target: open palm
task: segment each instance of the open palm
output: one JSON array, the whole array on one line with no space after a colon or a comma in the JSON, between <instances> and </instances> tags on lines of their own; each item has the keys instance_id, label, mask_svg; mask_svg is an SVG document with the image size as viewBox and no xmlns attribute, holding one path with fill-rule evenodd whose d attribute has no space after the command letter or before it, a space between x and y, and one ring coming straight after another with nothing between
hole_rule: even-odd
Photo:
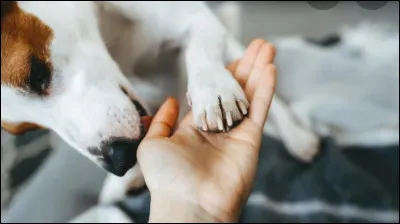
<instances>
[{"instance_id":1,"label":"open palm","mask_svg":"<svg viewBox=\"0 0 400 224\"><path fill-rule=\"evenodd\" d=\"M179 111L179 107L175 99L168 99L163 105L152 121L148 133L138 149L138 160L146 182L152 196L159 195L196 204L212 216L222 221L235 221L242 205L245 203L251 190L257 167L259 150L263 128L274 92L276 71L273 61L275 52L273 46L262 40L257 39L250 44L243 58L232 64L228 68L244 89L250 104L248 115L238 126L228 132L219 134L203 132L197 128L193 121L191 112L186 115L172 135Z\"/></svg>"}]
</instances>

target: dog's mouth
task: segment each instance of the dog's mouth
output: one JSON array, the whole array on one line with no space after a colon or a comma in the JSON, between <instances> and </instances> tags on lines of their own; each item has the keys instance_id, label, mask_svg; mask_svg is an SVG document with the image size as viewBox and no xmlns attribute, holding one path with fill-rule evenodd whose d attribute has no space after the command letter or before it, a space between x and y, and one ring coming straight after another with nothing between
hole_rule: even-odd
<instances>
[{"instance_id":1,"label":"dog's mouth","mask_svg":"<svg viewBox=\"0 0 400 224\"><path fill-rule=\"evenodd\" d=\"M100 160L104 169L113 174L119 176L124 176L126 172L134 166L137 162L137 151L139 146L141 142L144 138L151 123L152 117L147 115L141 117L141 128L140 132L141 134L139 138L132 140L120 139L122 140L117 139L113 140L112 143L102 147L102 157Z\"/></svg>"},{"instance_id":2,"label":"dog's mouth","mask_svg":"<svg viewBox=\"0 0 400 224\"><path fill-rule=\"evenodd\" d=\"M141 131L141 138L143 139L145 136L150 126L150 124L152 120L152 116L149 116L148 115L141 117L141 119L142 125L140 125L144 128Z\"/></svg>"}]
</instances>

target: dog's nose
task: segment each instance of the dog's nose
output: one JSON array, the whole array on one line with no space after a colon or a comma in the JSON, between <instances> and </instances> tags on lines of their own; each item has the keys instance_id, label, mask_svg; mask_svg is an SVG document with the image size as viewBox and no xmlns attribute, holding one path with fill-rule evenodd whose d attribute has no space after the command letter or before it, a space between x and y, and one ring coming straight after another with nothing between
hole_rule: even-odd
<instances>
[{"instance_id":1,"label":"dog's nose","mask_svg":"<svg viewBox=\"0 0 400 224\"><path fill-rule=\"evenodd\" d=\"M128 170L134 166L137 161L136 154L137 150L140 140L117 140L110 143L104 146L102 150L105 164L104 163L104 168L110 172L118 176L123 176Z\"/></svg>"}]
</instances>

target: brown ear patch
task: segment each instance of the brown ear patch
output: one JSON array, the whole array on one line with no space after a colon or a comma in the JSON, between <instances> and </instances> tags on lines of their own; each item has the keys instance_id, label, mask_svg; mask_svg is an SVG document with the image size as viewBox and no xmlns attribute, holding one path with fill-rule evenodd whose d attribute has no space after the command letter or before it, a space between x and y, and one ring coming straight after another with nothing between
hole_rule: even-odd
<instances>
[{"instance_id":1,"label":"brown ear patch","mask_svg":"<svg viewBox=\"0 0 400 224\"><path fill-rule=\"evenodd\" d=\"M35 16L25 12L19 7L15 1L1 1L1 84L21 88L27 88L29 84L29 78L31 63L30 59L33 57L37 58L51 70L52 67L50 61L50 46L53 35L52 30Z\"/></svg>"},{"instance_id":2,"label":"brown ear patch","mask_svg":"<svg viewBox=\"0 0 400 224\"><path fill-rule=\"evenodd\" d=\"M17 123L3 122L2 120L1 124L2 128L8 132L15 135L20 135L26 132L38 129L40 129L44 128L44 127L37 125L33 123Z\"/></svg>"}]
</instances>

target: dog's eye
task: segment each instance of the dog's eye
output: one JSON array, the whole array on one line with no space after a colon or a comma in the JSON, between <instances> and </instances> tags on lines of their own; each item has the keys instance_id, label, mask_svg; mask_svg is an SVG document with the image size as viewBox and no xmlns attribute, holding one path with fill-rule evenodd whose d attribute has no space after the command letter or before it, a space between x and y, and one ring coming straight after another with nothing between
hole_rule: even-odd
<instances>
[{"instance_id":1,"label":"dog's eye","mask_svg":"<svg viewBox=\"0 0 400 224\"><path fill-rule=\"evenodd\" d=\"M51 78L51 72L49 68L44 62L40 61L37 57L33 56L32 56L30 60L30 71L28 79L28 83L31 90L36 93L40 95L45 95L48 88L50 84Z\"/></svg>"}]
</instances>

